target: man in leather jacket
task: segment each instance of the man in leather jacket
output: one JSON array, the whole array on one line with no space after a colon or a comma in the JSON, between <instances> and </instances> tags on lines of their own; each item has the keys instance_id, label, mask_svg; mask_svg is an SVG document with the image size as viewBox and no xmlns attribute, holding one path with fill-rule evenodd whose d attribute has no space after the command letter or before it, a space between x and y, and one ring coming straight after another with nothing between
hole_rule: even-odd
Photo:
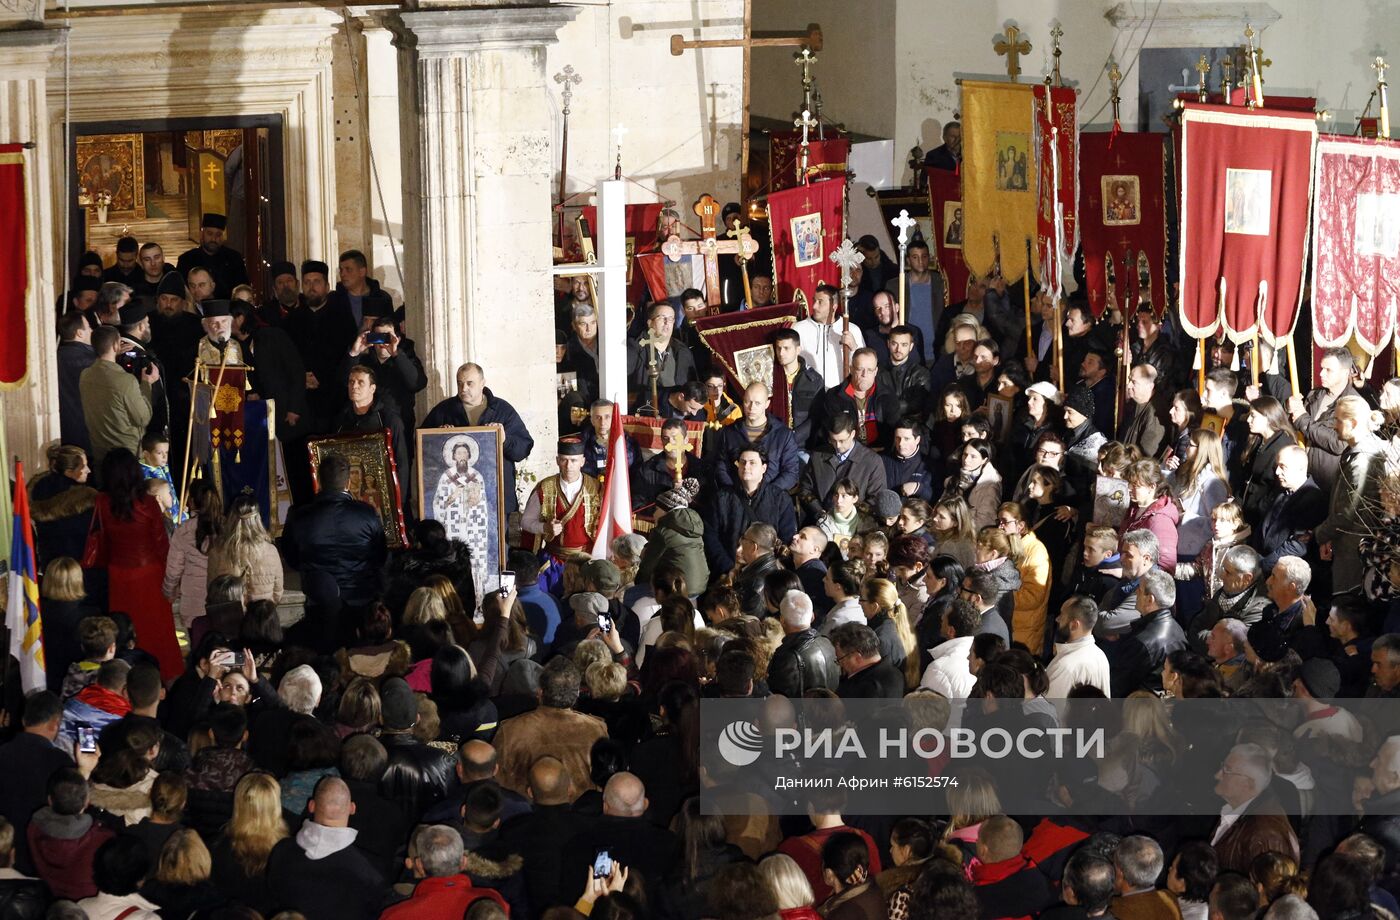
<instances>
[{"instance_id":1,"label":"man in leather jacket","mask_svg":"<svg viewBox=\"0 0 1400 920\"><path fill-rule=\"evenodd\" d=\"M314 502L292 509L279 545L287 565L300 571L305 584L309 572L328 576L339 588L340 598L348 605L354 606L372 603L379 590L380 572L387 554L383 525L378 514L371 506L352 497L348 490L350 463L341 455L329 454L322 461L318 471L321 490Z\"/></svg>"},{"instance_id":2,"label":"man in leather jacket","mask_svg":"<svg viewBox=\"0 0 1400 920\"><path fill-rule=\"evenodd\" d=\"M812 625L814 611L811 599L803 592L791 591L780 603L780 620L785 636L769 662L768 682L771 692L795 699L801 698L806 691L813 689L834 690L840 678L835 649L828 639L818 634Z\"/></svg>"},{"instance_id":3,"label":"man in leather jacket","mask_svg":"<svg viewBox=\"0 0 1400 920\"><path fill-rule=\"evenodd\" d=\"M456 758L450 753L427 745L413 737L412 730L418 719L417 703L414 693L402 678L389 678L381 688L382 732L379 739L388 753L388 764L380 783L380 793L398 805L411 822L416 824L420 816L431 806L444 799L455 778Z\"/></svg>"},{"instance_id":4,"label":"man in leather jacket","mask_svg":"<svg viewBox=\"0 0 1400 920\"><path fill-rule=\"evenodd\" d=\"M753 616L762 616L764 612L763 585L767 575L781 567L775 555L778 544L778 534L771 524L759 522L750 525L742 534L736 553L736 567L734 587L740 598L741 612Z\"/></svg>"}]
</instances>

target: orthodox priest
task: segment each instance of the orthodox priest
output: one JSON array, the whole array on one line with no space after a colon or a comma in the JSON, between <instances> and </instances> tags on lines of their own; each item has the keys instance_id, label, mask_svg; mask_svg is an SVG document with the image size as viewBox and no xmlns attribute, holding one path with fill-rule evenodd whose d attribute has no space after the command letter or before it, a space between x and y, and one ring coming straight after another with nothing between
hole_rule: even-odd
<instances>
[{"instance_id":1,"label":"orthodox priest","mask_svg":"<svg viewBox=\"0 0 1400 920\"><path fill-rule=\"evenodd\" d=\"M205 213L201 216L200 245L190 249L180 255L175 269L187 280L191 270L198 267L207 269L215 282L214 297L221 299L229 298L234 288L249 281L244 258L241 253L224 245L227 219L223 214Z\"/></svg>"},{"instance_id":2,"label":"orthodox priest","mask_svg":"<svg viewBox=\"0 0 1400 920\"><path fill-rule=\"evenodd\" d=\"M601 501L601 488L596 478L583 473L584 445L578 437L559 439L556 459L559 473L541 480L532 493L522 515L522 530L533 537L534 548L544 547L557 557L572 552L587 552L591 549L597 530Z\"/></svg>"}]
</instances>

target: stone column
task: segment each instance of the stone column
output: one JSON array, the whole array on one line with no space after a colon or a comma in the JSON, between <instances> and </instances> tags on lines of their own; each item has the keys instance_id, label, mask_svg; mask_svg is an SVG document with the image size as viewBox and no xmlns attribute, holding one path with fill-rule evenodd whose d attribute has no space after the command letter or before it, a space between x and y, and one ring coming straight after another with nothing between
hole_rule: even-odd
<instances>
[{"instance_id":1,"label":"stone column","mask_svg":"<svg viewBox=\"0 0 1400 920\"><path fill-rule=\"evenodd\" d=\"M28 375L20 386L0 392L0 403L10 452L24 460L31 477L42 469L44 446L59 435L58 395L56 365L55 296L63 281L52 276L54 261L54 219L48 189L51 163L64 161L62 151L49 150L46 82L50 59L62 40L63 29L36 26L6 29L0 24L0 142L35 142L26 152L25 175L27 195L24 217L27 237L29 289L25 303ZM0 334L16 334L19 330L5 329ZM8 482L9 458L3 464Z\"/></svg>"},{"instance_id":2,"label":"stone column","mask_svg":"<svg viewBox=\"0 0 1400 920\"><path fill-rule=\"evenodd\" d=\"M406 305L409 334L416 339L430 380L419 411L455 391L455 367L466 360L483 366L488 388L517 408L535 438L536 450L523 469L538 473L551 467L557 427L553 339L550 105L545 75L546 47L578 10L547 4L481 7L418 2L418 8L386 19L399 49Z\"/></svg>"}]
</instances>

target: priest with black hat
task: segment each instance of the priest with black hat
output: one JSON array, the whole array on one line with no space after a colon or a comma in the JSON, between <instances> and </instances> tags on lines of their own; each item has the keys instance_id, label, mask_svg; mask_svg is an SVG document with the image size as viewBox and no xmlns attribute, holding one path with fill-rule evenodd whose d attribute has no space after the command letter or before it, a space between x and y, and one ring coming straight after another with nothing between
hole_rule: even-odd
<instances>
[{"instance_id":1,"label":"priest with black hat","mask_svg":"<svg viewBox=\"0 0 1400 920\"><path fill-rule=\"evenodd\" d=\"M116 360L123 369L140 379L148 367L153 365L159 370L159 378L151 384L151 419L147 426L147 433L168 433L170 424L170 410L167 392L167 377L163 363L150 348L151 334L150 316L155 310L154 301L148 297L131 297L119 310L121 339L118 345Z\"/></svg>"},{"instance_id":2,"label":"priest with black hat","mask_svg":"<svg viewBox=\"0 0 1400 920\"><path fill-rule=\"evenodd\" d=\"M201 324L204 334L197 345L197 360L211 370L222 365L233 366L242 366L244 362L240 343L232 338L233 324L230 301L222 299L204 300L200 305L202 315Z\"/></svg>"},{"instance_id":3,"label":"priest with black hat","mask_svg":"<svg viewBox=\"0 0 1400 920\"><path fill-rule=\"evenodd\" d=\"M272 263L269 270L272 298L256 309L256 315L261 322L268 326L280 327L284 324L288 315L303 304L297 268L291 261L282 260Z\"/></svg>"},{"instance_id":4,"label":"priest with black hat","mask_svg":"<svg viewBox=\"0 0 1400 920\"><path fill-rule=\"evenodd\" d=\"M300 353L305 366L308 403L317 430L324 430L333 420L346 399L344 386L337 386L337 375L342 359L360 332L347 305L343 300L338 303L330 302L329 265L319 260L305 260L301 267L303 304L288 312L284 325L285 329Z\"/></svg>"},{"instance_id":5,"label":"priest with black hat","mask_svg":"<svg viewBox=\"0 0 1400 920\"><path fill-rule=\"evenodd\" d=\"M223 215L206 213L201 218L200 245L181 254L177 263L177 269L186 279L193 268L202 267L209 271L215 282L214 297L220 299L228 299L236 286L248 283L246 266L242 254L224 245L227 218Z\"/></svg>"},{"instance_id":6,"label":"priest with black hat","mask_svg":"<svg viewBox=\"0 0 1400 920\"><path fill-rule=\"evenodd\" d=\"M99 281L108 280L103 278L104 268L103 260L97 252L90 250L83 253L78 262L78 276L96 277Z\"/></svg>"},{"instance_id":7,"label":"priest with black hat","mask_svg":"<svg viewBox=\"0 0 1400 920\"><path fill-rule=\"evenodd\" d=\"M204 336L199 317L190 310L185 283L180 274L172 270L165 275L158 284L155 299L155 311L149 316L150 328L149 349L159 357L168 376L165 378L171 403L172 427L179 429L188 407L188 378L192 377L198 342Z\"/></svg>"}]
</instances>

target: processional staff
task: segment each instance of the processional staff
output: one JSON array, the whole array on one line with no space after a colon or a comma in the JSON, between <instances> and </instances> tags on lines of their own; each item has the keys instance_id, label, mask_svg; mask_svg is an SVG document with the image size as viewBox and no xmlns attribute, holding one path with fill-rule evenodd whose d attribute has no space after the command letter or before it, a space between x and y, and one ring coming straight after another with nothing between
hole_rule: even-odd
<instances>
[{"instance_id":1,"label":"processional staff","mask_svg":"<svg viewBox=\"0 0 1400 920\"><path fill-rule=\"evenodd\" d=\"M907 248L910 241L908 229L916 224L915 220L910 217L907 209L901 209L898 216L892 219L891 224L898 229L899 267L899 311L898 324L903 325L906 321L906 296L905 279Z\"/></svg>"},{"instance_id":2,"label":"processional staff","mask_svg":"<svg viewBox=\"0 0 1400 920\"><path fill-rule=\"evenodd\" d=\"M852 272L856 265L860 264L863 257L847 237L838 248L830 254L829 260L839 266L841 275L841 300L843 328L843 358L842 371L843 377L848 375L851 355L850 347L846 340L849 329L848 293L850 288Z\"/></svg>"}]
</instances>

